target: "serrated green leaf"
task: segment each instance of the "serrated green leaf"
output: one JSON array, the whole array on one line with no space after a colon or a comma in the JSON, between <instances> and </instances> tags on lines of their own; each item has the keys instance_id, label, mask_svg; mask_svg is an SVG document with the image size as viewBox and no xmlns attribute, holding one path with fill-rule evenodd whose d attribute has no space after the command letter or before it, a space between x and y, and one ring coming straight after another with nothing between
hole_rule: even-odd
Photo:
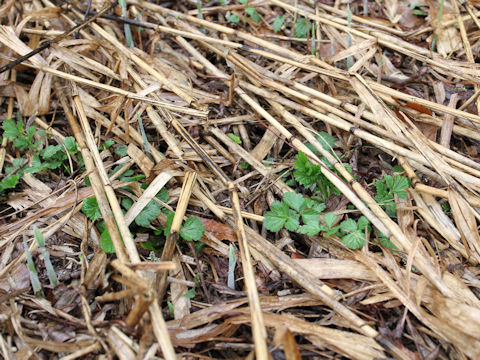
<instances>
[{"instance_id":1,"label":"serrated green leaf","mask_svg":"<svg viewBox=\"0 0 480 360\"><path fill-rule=\"evenodd\" d=\"M272 211L270 211L265 214L263 223L266 229L272 232L277 232L282 229L284 225L288 218L288 215L286 216L279 213Z\"/></svg>"},{"instance_id":2,"label":"serrated green leaf","mask_svg":"<svg viewBox=\"0 0 480 360\"><path fill-rule=\"evenodd\" d=\"M327 227L328 228L332 228L333 225L337 219L337 215L336 215L332 212L330 212L324 215L323 219Z\"/></svg>"},{"instance_id":3,"label":"serrated green leaf","mask_svg":"<svg viewBox=\"0 0 480 360\"><path fill-rule=\"evenodd\" d=\"M44 167L41 162L38 154L34 154L32 160L31 166L25 170L25 173L35 173L44 170Z\"/></svg>"},{"instance_id":4,"label":"serrated green leaf","mask_svg":"<svg viewBox=\"0 0 480 360\"><path fill-rule=\"evenodd\" d=\"M298 233L305 234L310 236L314 236L318 234L322 229L321 224L312 222L301 226L300 226L298 230L297 231Z\"/></svg>"},{"instance_id":5,"label":"serrated green leaf","mask_svg":"<svg viewBox=\"0 0 480 360\"><path fill-rule=\"evenodd\" d=\"M148 227L149 226L151 221L155 220L161 212L160 207L155 201L151 200L137 216L135 219L135 223L140 226L144 227Z\"/></svg>"},{"instance_id":6,"label":"serrated green leaf","mask_svg":"<svg viewBox=\"0 0 480 360\"><path fill-rule=\"evenodd\" d=\"M365 216L361 216L357 221L357 228L363 232L365 232L365 229L366 227L369 232L371 230L370 223L370 222Z\"/></svg>"},{"instance_id":7,"label":"serrated green leaf","mask_svg":"<svg viewBox=\"0 0 480 360\"><path fill-rule=\"evenodd\" d=\"M283 16L277 15L272 25L273 29L274 32L277 33L279 32L283 25L285 21L285 19Z\"/></svg>"},{"instance_id":8,"label":"serrated green leaf","mask_svg":"<svg viewBox=\"0 0 480 360\"><path fill-rule=\"evenodd\" d=\"M286 203L277 201L276 201L271 204L272 211L280 215L283 215L285 218L289 216L289 207Z\"/></svg>"},{"instance_id":9,"label":"serrated green leaf","mask_svg":"<svg viewBox=\"0 0 480 360\"><path fill-rule=\"evenodd\" d=\"M109 234L108 230L104 230L101 234L100 245L101 249L106 253L115 253L115 249L113 245L113 243Z\"/></svg>"},{"instance_id":10,"label":"serrated green leaf","mask_svg":"<svg viewBox=\"0 0 480 360\"><path fill-rule=\"evenodd\" d=\"M3 136L10 140L12 140L17 137L22 135L23 129L23 121L20 121L16 123L13 119L9 119L4 121L2 125L2 129L4 130Z\"/></svg>"},{"instance_id":11,"label":"serrated green leaf","mask_svg":"<svg viewBox=\"0 0 480 360\"><path fill-rule=\"evenodd\" d=\"M133 204L133 200L130 198L126 197L121 200L121 205L128 211L131 207Z\"/></svg>"},{"instance_id":12,"label":"serrated green leaf","mask_svg":"<svg viewBox=\"0 0 480 360\"><path fill-rule=\"evenodd\" d=\"M323 203L319 202L316 201L314 205L311 208L316 211L320 213L324 211L326 207L327 206Z\"/></svg>"},{"instance_id":13,"label":"serrated green leaf","mask_svg":"<svg viewBox=\"0 0 480 360\"><path fill-rule=\"evenodd\" d=\"M326 132L322 131L315 137L317 141L319 141L323 148L328 151L331 151L335 144L335 138Z\"/></svg>"},{"instance_id":14,"label":"serrated green leaf","mask_svg":"<svg viewBox=\"0 0 480 360\"><path fill-rule=\"evenodd\" d=\"M68 137L66 137L63 142L68 152L73 155L77 153L78 151L78 145L74 137L70 136Z\"/></svg>"},{"instance_id":15,"label":"serrated green leaf","mask_svg":"<svg viewBox=\"0 0 480 360\"><path fill-rule=\"evenodd\" d=\"M181 237L185 240L190 241L198 241L203 237L205 229L200 219L196 217L188 217L184 224L181 228L179 233Z\"/></svg>"},{"instance_id":16,"label":"serrated green leaf","mask_svg":"<svg viewBox=\"0 0 480 360\"><path fill-rule=\"evenodd\" d=\"M251 17L252 19L253 20L257 22L261 21L261 18L259 14L257 13L255 8L249 7L250 8L245 8L245 14Z\"/></svg>"},{"instance_id":17,"label":"serrated green leaf","mask_svg":"<svg viewBox=\"0 0 480 360\"><path fill-rule=\"evenodd\" d=\"M242 4L248 4L248 1L250 0L239 0L239 3Z\"/></svg>"},{"instance_id":18,"label":"serrated green leaf","mask_svg":"<svg viewBox=\"0 0 480 360\"><path fill-rule=\"evenodd\" d=\"M13 141L13 143L14 147L15 147L22 150L28 149L28 148L31 144L27 137L21 136L22 137L15 138Z\"/></svg>"},{"instance_id":19,"label":"serrated green leaf","mask_svg":"<svg viewBox=\"0 0 480 360\"><path fill-rule=\"evenodd\" d=\"M226 135L236 143L238 144L242 144L241 138L236 135L232 133L230 133Z\"/></svg>"},{"instance_id":20,"label":"serrated green leaf","mask_svg":"<svg viewBox=\"0 0 480 360\"><path fill-rule=\"evenodd\" d=\"M362 234L362 232L358 230L342 237L342 243L351 249L360 249L365 245L365 241L364 234Z\"/></svg>"},{"instance_id":21,"label":"serrated green leaf","mask_svg":"<svg viewBox=\"0 0 480 360\"><path fill-rule=\"evenodd\" d=\"M345 232L350 233L357 231L358 227L357 222L356 222L352 219L348 219L343 221L342 221L340 225L340 229Z\"/></svg>"},{"instance_id":22,"label":"serrated green leaf","mask_svg":"<svg viewBox=\"0 0 480 360\"><path fill-rule=\"evenodd\" d=\"M390 175L384 175L383 179L385 183L390 190L393 188L393 183L394 181L392 176Z\"/></svg>"},{"instance_id":23,"label":"serrated green leaf","mask_svg":"<svg viewBox=\"0 0 480 360\"><path fill-rule=\"evenodd\" d=\"M94 197L88 197L83 200L82 209L82 211L90 220L95 221L101 217L101 213L98 204L97 199Z\"/></svg>"},{"instance_id":24,"label":"serrated green leaf","mask_svg":"<svg viewBox=\"0 0 480 360\"><path fill-rule=\"evenodd\" d=\"M296 231L301 223L299 221L300 215L295 212L292 209L290 212L290 215L285 223L285 228L290 231Z\"/></svg>"},{"instance_id":25,"label":"serrated green leaf","mask_svg":"<svg viewBox=\"0 0 480 360\"><path fill-rule=\"evenodd\" d=\"M166 188L162 188L156 195L156 199L157 198L161 201L165 203L169 200L169 194L167 189Z\"/></svg>"},{"instance_id":26,"label":"serrated green leaf","mask_svg":"<svg viewBox=\"0 0 480 360\"><path fill-rule=\"evenodd\" d=\"M312 164L308 159L308 158L303 152L299 152L296 156L297 160L294 164L294 170L295 168L294 174L295 180L307 188L311 188L315 184L316 184L318 180L321 175L321 169L319 165Z\"/></svg>"},{"instance_id":27,"label":"serrated green leaf","mask_svg":"<svg viewBox=\"0 0 480 360\"><path fill-rule=\"evenodd\" d=\"M308 29L308 25L306 19L302 17L298 19L296 24L295 25L295 37L298 38L305 38L307 37Z\"/></svg>"},{"instance_id":28,"label":"serrated green leaf","mask_svg":"<svg viewBox=\"0 0 480 360\"><path fill-rule=\"evenodd\" d=\"M393 184L391 188L391 191L396 194L399 198L405 199L408 197L408 193L404 190L409 186L408 178L403 176L395 176L393 180Z\"/></svg>"},{"instance_id":29,"label":"serrated green leaf","mask_svg":"<svg viewBox=\"0 0 480 360\"><path fill-rule=\"evenodd\" d=\"M44 160L62 160L66 158L66 153L65 155L64 149L62 145L58 144L59 145L50 145L48 146L40 152L40 154Z\"/></svg>"},{"instance_id":30,"label":"serrated green leaf","mask_svg":"<svg viewBox=\"0 0 480 360\"><path fill-rule=\"evenodd\" d=\"M284 202L291 208L299 212L301 212L301 211L304 207L305 198L300 194L294 192L284 193L283 203Z\"/></svg>"},{"instance_id":31,"label":"serrated green leaf","mask_svg":"<svg viewBox=\"0 0 480 360\"><path fill-rule=\"evenodd\" d=\"M375 198L376 201L381 201L381 200L387 193L387 189L385 183L381 180L377 180L375 184L377 192L377 196ZM377 198L378 196L378 200Z\"/></svg>"},{"instance_id":32,"label":"serrated green leaf","mask_svg":"<svg viewBox=\"0 0 480 360\"><path fill-rule=\"evenodd\" d=\"M27 129L27 134L28 140L31 140L35 134L36 132L36 126L32 125L34 126L29 126Z\"/></svg>"},{"instance_id":33,"label":"serrated green leaf","mask_svg":"<svg viewBox=\"0 0 480 360\"><path fill-rule=\"evenodd\" d=\"M305 223L303 224L315 223L319 223L320 219L320 212L317 211L313 209L309 209L307 210L302 212L301 215L302 221Z\"/></svg>"},{"instance_id":34,"label":"serrated green leaf","mask_svg":"<svg viewBox=\"0 0 480 360\"><path fill-rule=\"evenodd\" d=\"M21 166L25 164L25 159L23 158L15 158L14 160L13 158L12 165L14 169L15 167L15 169L20 167Z\"/></svg>"}]
</instances>

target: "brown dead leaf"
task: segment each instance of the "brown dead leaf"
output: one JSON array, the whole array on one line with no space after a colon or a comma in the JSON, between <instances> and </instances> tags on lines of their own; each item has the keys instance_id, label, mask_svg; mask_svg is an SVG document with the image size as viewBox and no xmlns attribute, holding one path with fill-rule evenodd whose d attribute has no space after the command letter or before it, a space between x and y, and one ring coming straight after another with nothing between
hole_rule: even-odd
<instances>
[{"instance_id":1,"label":"brown dead leaf","mask_svg":"<svg viewBox=\"0 0 480 360\"><path fill-rule=\"evenodd\" d=\"M237 241L236 234L228 225L219 222L215 220L199 217L206 231L212 232L214 236L220 240Z\"/></svg>"}]
</instances>

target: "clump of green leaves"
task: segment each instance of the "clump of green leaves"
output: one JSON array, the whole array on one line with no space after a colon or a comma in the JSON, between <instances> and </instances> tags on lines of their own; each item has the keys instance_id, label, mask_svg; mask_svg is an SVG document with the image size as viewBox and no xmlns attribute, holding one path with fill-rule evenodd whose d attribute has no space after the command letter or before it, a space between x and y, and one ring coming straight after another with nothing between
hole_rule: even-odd
<instances>
[{"instance_id":1,"label":"clump of green leaves","mask_svg":"<svg viewBox=\"0 0 480 360\"><path fill-rule=\"evenodd\" d=\"M285 19L283 16L277 15L272 25L273 31L276 33L278 33L281 29L285 21Z\"/></svg>"},{"instance_id":2,"label":"clump of green leaves","mask_svg":"<svg viewBox=\"0 0 480 360\"><path fill-rule=\"evenodd\" d=\"M260 22L261 21L261 17L258 13L255 8L251 7L246 7L244 11L244 13L243 22L246 23L246 18L249 17L256 22ZM227 21L232 23L236 23L240 22L241 18L237 15L229 12L227 12L226 17ZM239 3L242 4L247 5L249 1L250 0L239 0Z\"/></svg>"},{"instance_id":3,"label":"clump of green leaves","mask_svg":"<svg viewBox=\"0 0 480 360\"><path fill-rule=\"evenodd\" d=\"M270 211L265 214L263 224L269 231L276 232L284 228L297 233L312 236L322 233L326 236L330 236L334 235L340 238L342 243L350 249L361 249L369 238L372 231L369 220L365 216L361 216L356 220L350 218L345 220L334 226L337 221L338 216L332 212L321 215L326 206L317 200L306 198L300 194L293 193L286 193L282 201L277 201L272 204ZM389 239L379 233L380 243L384 246L390 248L396 248Z\"/></svg>"},{"instance_id":4,"label":"clump of green leaves","mask_svg":"<svg viewBox=\"0 0 480 360\"><path fill-rule=\"evenodd\" d=\"M136 217L130 227L135 226L141 228L147 228L151 226L153 221L162 213L167 216L167 222L165 227L160 226L154 231L154 235L162 235L166 238L169 234L174 215L174 212L160 205L157 201L152 199L142 210ZM179 233L182 238L187 241L198 241L203 237L205 229L200 219L193 217L189 217L182 226ZM84 199L82 206L82 211L91 221L96 221L101 218L101 214L96 197L91 197ZM96 224L97 228L101 235L100 246L105 253L115 253L114 247L104 221L98 221ZM140 244L150 250L158 250L158 243L157 238ZM164 203L168 202L169 196L167 189L162 189L156 196L157 199ZM122 199L121 205L125 212L128 211L133 204L133 200L127 197Z\"/></svg>"},{"instance_id":5,"label":"clump of green leaves","mask_svg":"<svg viewBox=\"0 0 480 360\"><path fill-rule=\"evenodd\" d=\"M66 137L63 144L54 145L50 145L41 150L42 140L35 140L36 135L46 138L47 134L42 130L38 130L34 125L24 128L24 123L19 114L16 121L12 119L5 120L2 124L3 136L12 142L13 145L24 157L17 158L12 161L12 167L5 167L5 175L1 178L0 185L0 194L9 189L14 189L26 173L34 173L46 170L51 170L56 169L63 165L68 156L66 150L72 155L78 154L78 145L73 137ZM69 168L65 165L65 169L68 173ZM27 158L31 159L29 164Z\"/></svg>"},{"instance_id":6,"label":"clump of green leaves","mask_svg":"<svg viewBox=\"0 0 480 360\"><path fill-rule=\"evenodd\" d=\"M325 204L304 197L300 194L292 192L285 194L281 202L277 201L272 204L272 210L266 213L264 219L264 225L269 231L276 232L284 227L288 230L313 236L319 233L321 229L320 222L320 214L325 208Z\"/></svg>"},{"instance_id":7,"label":"clump of green leaves","mask_svg":"<svg viewBox=\"0 0 480 360\"><path fill-rule=\"evenodd\" d=\"M322 174L321 165L314 164L310 161L305 153L299 152L296 157L297 159L294 165L294 170L293 174L296 181L308 189L312 189L318 197L325 201L333 194L340 194L339 190ZM322 145L325 150L330 152L336 140L326 132L322 132L315 137ZM321 156L320 159L322 163L332 171L336 172L334 166L330 164L326 158ZM315 153L319 155L319 151L310 144L306 146ZM343 166L351 173L351 165L344 163Z\"/></svg>"},{"instance_id":8,"label":"clump of green leaves","mask_svg":"<svg viewBox=\"0 0 480 360\"><path fill-rule=\"evenodd\" d=\"M394 199L394 195L396 195L402 199L406 199L408 195L406 189L409 185L408 178L403 176L397 175L394 176L390 175L385 175L382 180L377 180L375 184L377 192L377 194L375 197L375 201L378 202L390 217L396 217L396 207Z\"/></svg>"},{"instance_id":9,"label":"clump of green leaves","mask_svg":"<svg viewBox=\"0 0 480 360\"><path fill-rule=\"evenodd\" d=\"M58 285L58 279L50 259L50 255L45 246L45 240L43 235L39 229L36 226L34 229L34 238L42 255L42 256L50 283L53 289ZM44 296L42 288L35 265L26 240L26 236L24 234L23 243L24 247L27 261L27 269L28 267L31 282L34 293L37 296Z\"/></svg>"},{"instance_id":10,"label":"clump of green leaves","mask_svg":"<svg viewBox=\"0 0 480 360\"><path fill-rule=\"evenodd\" d=\"M299 18L295 24L295 37L300 39L305 38L307 38L308 30L309 32L310 22L308 21L302 17L303 18Z\"/></svg>"},{"instance_id":11,"label":"clump of green leaves","mask_svg":"<svg viewBox=\"0 0 480 360\"><path fill-rule=\"evenodd\" d=\"M37 150L41 145L41 140L35 141L34 137L37 131L36 126L30 126L26 129L24 129L24 123L21 119L16 122L12 119L8 119L3 122L2 127L3 131L3 136L13 142L13 146L21 150Z\"/></svg>"}]
</instances>

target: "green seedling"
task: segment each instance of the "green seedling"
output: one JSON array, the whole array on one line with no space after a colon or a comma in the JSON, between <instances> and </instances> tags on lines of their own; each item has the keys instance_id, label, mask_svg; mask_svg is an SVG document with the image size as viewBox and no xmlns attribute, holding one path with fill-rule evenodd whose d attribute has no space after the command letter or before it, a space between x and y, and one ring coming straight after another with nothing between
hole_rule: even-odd
<instances>
[{"instance_id":1,"label":"green seedling","mask_svg":"<svg viewBox=\"0 0 480 360\"><path fill-rule=\"evenodd\" d=\"M378 202L390 217L396 217L396 207L394 199L394 195L397 195L399 198L406 199L408 195L406 188L408 188L409 184L408 178L398 175L393 176L391 175L385 175L382 180L377 180L375 184L377 192L377 194L375 197L375 201Z\"/></svg>"},{"instance_id":2,"label":"green seedling","mask_svg":"<svg viewBox=\"0 0 480 360\"><path fill-rule=\"evenodd\" d=\"M35 265L33 261L32 256L28 247L26 236L24 233L23 239L23 243L25 251L27 262L27 269L28 267L31 282L33 291L36 296L40 296L44 297L43 291L38 277L38 273L36 269Z\"/></svg>"},{"instance_id":3,"label":"green seedling","mask_svg":"<svg viewBox=\"0 0 480 360\"><path fill-rule=\"evenodd\" d=\"M285 19L283 16L277 15L272 25L273 31L276 33L278 33L281 29L285 21Z\"/></svg>"},{"instance_id":4,"label":"green seedling","mask_svg":"<svg viewBox=\"0 0 480 360\"><path fill-rule=\"evenodd\" d=\"M36 226L34 229L34 238L41 252L45 265L47 271L47 275L49 279L50 283L53 288L57 286L58 284L58 279L55 272L52 264L50 260L50 255L45 247L45 240L42 233L40 231Z\"/></svg>"}]
</instances>

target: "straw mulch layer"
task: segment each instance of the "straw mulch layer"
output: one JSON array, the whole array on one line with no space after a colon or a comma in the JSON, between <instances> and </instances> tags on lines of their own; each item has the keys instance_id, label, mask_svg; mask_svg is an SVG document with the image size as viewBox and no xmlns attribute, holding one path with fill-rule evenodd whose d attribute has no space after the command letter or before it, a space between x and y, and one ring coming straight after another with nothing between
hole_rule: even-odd
<instances>
[{"instance_id":1,"label":"straw mulch layer","mask_svg":"<svg viewBox=\"0 0 480 360\"><path fill-rule=\"evenodd\" d=\"M479 92L480 9L478 2L436 1L335 1L158 1L128 0L123 6L106 1L4 0L0 6L0 66L40 48L17 65L0 69L0 110L3 128L0 155L1 204L0 239L0 352L5 359L57 359L94 358L147 359L256 357L260 359L337 358L480 359L480 234ZM329 213L335 214L333 227L348 220L363 246L359 251L349 248L342 231L317 231L315 236L296 231L295 221L277 231L267 231L265 214L276 208L287 192L323 202L321 214L308 218L324 226ZM294 174L303 152L331 192L317 192L321 185L303 186ZM377 201L380 181L389 175L410 182L406 192L395 193L387 205ZM206 229L200 241L186 241L186 224ZM34 240L34 227L44 235L45 245ZM51 284L51 264L59 282ZM40 288L32 289L36 271ZM371 225L355 230L366 218ZM163 231L168 221L172 231Z\"/></svg>"}]
</instances>

